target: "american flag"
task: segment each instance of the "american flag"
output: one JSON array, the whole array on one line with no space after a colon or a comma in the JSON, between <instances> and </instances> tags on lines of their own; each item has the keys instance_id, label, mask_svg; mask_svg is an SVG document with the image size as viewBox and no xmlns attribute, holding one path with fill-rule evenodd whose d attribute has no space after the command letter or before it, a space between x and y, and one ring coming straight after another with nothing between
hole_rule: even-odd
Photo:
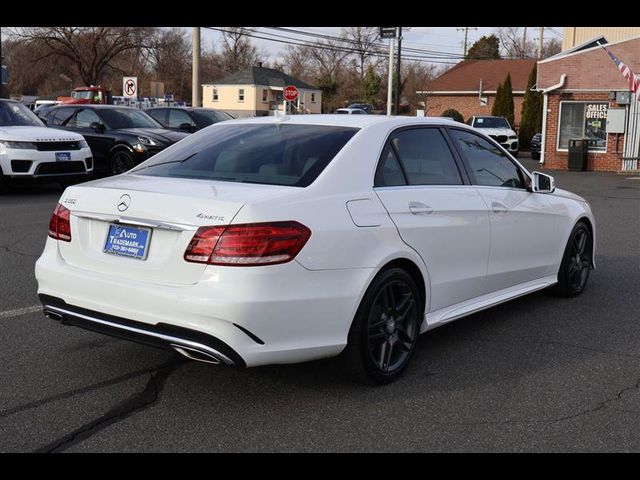
<instances>
[{"instance_id":1,"label":"american flag","mask_svg":"<svg viewBox=\"0 0 640 480\"><path fill-rule=\"evenodd\" d=\"M606 51L609 56L614 62L622 74L628 82L629 86L629 92L635 93L636 101L640 102L640 75L635 73L632 69L613 54L603 46L602 48Z\"/></svg>"}]
</instances>

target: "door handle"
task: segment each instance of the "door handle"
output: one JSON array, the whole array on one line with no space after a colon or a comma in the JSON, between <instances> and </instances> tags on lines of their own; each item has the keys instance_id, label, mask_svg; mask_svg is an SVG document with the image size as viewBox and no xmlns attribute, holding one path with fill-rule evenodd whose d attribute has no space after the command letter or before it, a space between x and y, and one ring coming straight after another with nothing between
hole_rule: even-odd
<instances>
[{"instance_id":1,"label":"door handle","mask_svg":"<svg viewBox=\"0 0 640 480\"><path fill-rule=\"evenodd\" d=\"M409 202L409 209L411 213L411 214L418 215L427 215L433 213L433 208L425 204L419 202L415 202L411 201L413 202Z\"/></svg>"},{"instance_id":2,"label":"door handle","mask_svg":"<svg viewBox=\"0 0 640 480\"><path fill-rule=\"evenodd\" d=\"M499 202L493 201L491 207L492 205L492 211L495 213L507 213L508 209L503 203Z\"/></svg>"}]
</instances>

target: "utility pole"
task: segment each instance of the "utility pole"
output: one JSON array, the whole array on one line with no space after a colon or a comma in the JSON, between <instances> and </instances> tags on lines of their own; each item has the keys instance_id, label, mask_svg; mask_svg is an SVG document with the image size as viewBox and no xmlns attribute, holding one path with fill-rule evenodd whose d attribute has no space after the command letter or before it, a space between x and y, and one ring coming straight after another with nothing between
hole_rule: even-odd
<instances>
[{"instance_id":1,"label":"utility pole","mask_svg":"<svg viewBox=\"0 0 640 480\"><path fill-rule=\"evenodd\" d=\"M545 27L540 27L539 41L538 54L538 58L541 59L542 57L543 44L544 32Z\"/></svg>"},{"instance_id":2,"label":"utility pole","mask_svg":"<svg viewBox=\"0 0 640 480\"><path fill-rule=\"evenodd\" d=\"M455 29L458 31L462 31L463 30L465 34L464 39L464 56L466 57L468 49L468 34L469 30L477 30L477 28L475 27L460 27Z\"/></svg>"},{"instance_id":3,"label":"utility pole","mask_svg":"<svg viewBox=\"0 0 640 480\"><path fill-rule=\"evenodd\" d=\"M199 107L201 103L200 96L200 91L201 87L200 82L200 62L201 50L200 27L193 27L192 32L192 84L192 107Z\"/></svg>"},{"instance_id":4,"label":"utility pole","mask_svg":"<svg viewBox=\"0 0 640 480\"><path fill-rule=\"evenodd\" d=\"M521 54L521 58L525 58L526 39L527 33L527 28L525 25L522 39Z\"/></svg>"},{"instance_id":5,"label":"utility pole","mask_svg":"<svg viewBox=\"0 0 640 480\"><path fill-rule=\"evenodd\" d=\"M393 79L393 72L394 50L394 38L390 38L389 57L388 87L387 98L387 115L390 116L392 112L392 101Z\"/></svg>"},{"instance_id":6,"label":"utility pole","mask_svg":"<svg viewBox=\"0 0 640 480\"><path fill-rule=\"evenodd\" d=\"M402 27L398 27L398 50L397 54L396 75L395 98L394 111L396 116L399 114L400 98L400 91L401 81L400 77L401 57L402 30Z\"/></svg>"}]
</instances>

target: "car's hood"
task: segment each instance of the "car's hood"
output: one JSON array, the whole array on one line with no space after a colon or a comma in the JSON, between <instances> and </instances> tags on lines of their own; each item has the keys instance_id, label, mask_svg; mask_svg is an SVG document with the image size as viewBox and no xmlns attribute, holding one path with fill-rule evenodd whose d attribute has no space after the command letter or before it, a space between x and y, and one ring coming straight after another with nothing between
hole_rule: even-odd
<instances>
[{"instance_id":1,"label":"car's hood","mask_svg":"<svg viewBox=\"0 0 640 480\"><path fill-rule=\"evenodd\" d=\"M503 135L512 136L517 134L511 129L503 128L480 128L476 127L476 129L488 135Z\"/></svg>"},{"instance_id":2,"label":"car's hood","mask_svg":"<svg viewBox=\"0 0 640 480\"><path fill-rule=\"evenodd\" d=\"M586 202L586 200L582 197L572 192L565 190L557 188L556 188L552 194L553 195L574 200L581 202Z\"/></svg>"},{"instance_id":3,"label":"car's hood","mask_svg":"<svg viewBox=\"0 0 640 480\"><path fill-rule=\"evenodd\" d=\"M52 128L31 126L8 126L6 127L0 127L0 139L8 141L48 142L78 141L83 139L82 135L72 132Z\"/></svg>"},{"instance_id":4,"label":"car's hood","mask_svg":"<svg viewBox=\"0 0 640 480\"><path fill-rule=\"evenodd\" d=\"M133 135L147 137L166 145L172 144L190 135L184 132L179 132L161 128L126 128L124 129L119 129L119 131Z\"/></svg>"}]
</instances>

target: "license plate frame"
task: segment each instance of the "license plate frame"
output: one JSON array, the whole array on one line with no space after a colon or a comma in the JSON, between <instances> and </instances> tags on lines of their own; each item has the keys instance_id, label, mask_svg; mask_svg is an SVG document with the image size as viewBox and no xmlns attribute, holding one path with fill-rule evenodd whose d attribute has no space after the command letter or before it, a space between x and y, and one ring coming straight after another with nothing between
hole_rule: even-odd
<instances>
[{"instance_id":1,"label":"license plate frame","mask_svg":"<svg viewBox=\"0 0 640 480\"><path fill-rule=\"evenodd\" d=\"M144 261L147 259L152 235L152 228L128 224L114 223L110 223L109 225L104 243L103 252L110 255L134 259ZM125 245L114 244L111 238L113 228L114 229L126 232L132 230L136 230L139 232L145 232L146 236L143 247L132 247ZM132 252L129 248L134 248L138 250L143 250L142 255ZM129 238L125 238L124 240L132 241L130 235ZM133 239L133 240L137 240L137 236ZM121 237L121 236L118 232L118 236Z\"/></svg>"}]
</instances>

